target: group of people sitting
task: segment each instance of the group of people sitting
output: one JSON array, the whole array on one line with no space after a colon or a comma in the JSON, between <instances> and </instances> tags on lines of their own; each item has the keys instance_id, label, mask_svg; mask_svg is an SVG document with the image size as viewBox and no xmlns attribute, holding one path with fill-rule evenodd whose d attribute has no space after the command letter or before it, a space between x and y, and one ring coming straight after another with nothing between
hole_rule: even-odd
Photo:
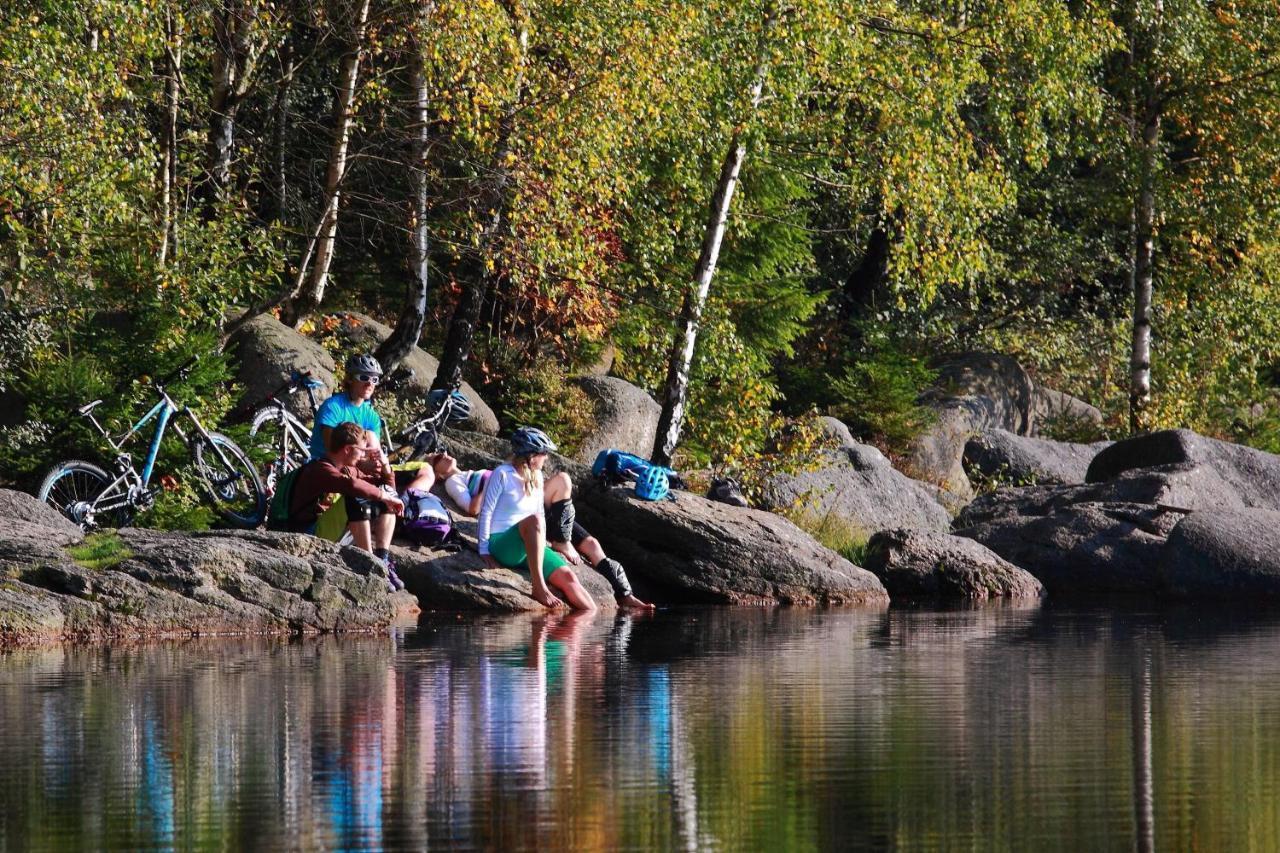
<instances>
[{"instance_id":1,"label":"group of people sitting","mask_svg":"<svg viewBox=\"0 0 1280 853\"><path fill-rule=\"evenodd\" d=\"M607 556L599 542L576 521L572 480L566 471L544 476L544 465L556 446L542 430L524 426L512 433L510 458L493 470L461 471L455 458L442 451L428 456L424 463L393 467L381 447L382 420L369 401L382 378L382 367L371 355L355 355L348 359L343 389L320 405L312 432L311 460L298 471L288 495L288 531L315 533L326 524L349 533L353 544L375 554L386 566L392 588L404 589L389 548L407 503L441 485L455 513L478 518L478 550L488 567L501 566L528 573L534 599L549 608L566 604L575 609L595 609L595 602L572 568L588 563L608 580L621 607L651 610L653 606L635 597L621 563ZM341 507L332 504L334 496L341 496Z\"/></svg>"}]
</instances>

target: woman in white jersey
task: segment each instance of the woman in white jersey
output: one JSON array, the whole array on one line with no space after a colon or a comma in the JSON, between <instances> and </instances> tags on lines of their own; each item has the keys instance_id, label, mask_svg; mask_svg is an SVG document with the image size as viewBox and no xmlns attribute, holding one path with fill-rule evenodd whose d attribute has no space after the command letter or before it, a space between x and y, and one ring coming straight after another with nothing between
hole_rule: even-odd
<instances>
[{"instance_id":1,"label":"woman in white jersey","mask_svg":"<svg viewBox=\"0 0 1280 853\"><path fill-rule=\"evenodd\" d=\"M512 457L493 471L485 485L478 516L479 552L488 565L528 571L535 601L550 607L563 604L550 588L559 590L572 608L586 610L595 609L595 603L562 556L547 546L543 504L543 469L548 452L557 449L543 431L529 427L520 427L511 436Z\"/></svg>"}]
</instances>

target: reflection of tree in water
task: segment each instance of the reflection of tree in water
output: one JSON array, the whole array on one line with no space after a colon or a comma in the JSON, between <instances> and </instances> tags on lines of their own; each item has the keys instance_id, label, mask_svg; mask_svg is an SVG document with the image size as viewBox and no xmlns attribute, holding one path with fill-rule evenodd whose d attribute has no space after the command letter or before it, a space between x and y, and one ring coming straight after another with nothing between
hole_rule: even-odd
<instances>
[{"instance_id":1,"label":"reflection of tree in water","mask_svg":"<svg viewBox=\"0 0 1280 853\"><path fill-rule=\"evenodd\" d=\"M756 609L672 612L652 618L529 616L499 619L434 619L393 638L189 643L102 649L18 651L0 661L0 848L198 846L274 847L735 848L968 845L1164 849L1280 846L1280 698L1279 619L1207 612L982 609L949 612Z\"/></svg>"}]
</instances>

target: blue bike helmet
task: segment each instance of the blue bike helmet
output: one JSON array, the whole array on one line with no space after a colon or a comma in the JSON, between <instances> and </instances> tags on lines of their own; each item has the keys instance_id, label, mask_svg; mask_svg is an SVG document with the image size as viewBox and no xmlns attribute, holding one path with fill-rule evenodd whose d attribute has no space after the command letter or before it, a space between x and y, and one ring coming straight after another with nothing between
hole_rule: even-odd
<instances>
[{"instance_id":1,"label":"blue bike helmet","mask_svg":"<svg viewBox=\"0 0 1280 853\"><path fill-rule=\"evenodd\" d=\"M638 497L645 500L656 501L664 499L669 493L669 477L666 469L659 466L650 466L639 475L635 485L635 492Z\"/></svg>"},{"instance_id":2,"label":"blue bike helmet","mask_svg":"<svg viewBox=\"0 0 1280 853\"><path fill-rule=\"evenodd\" d=\"M470 419L472 412L472 407L470 402L462 392L456 390L450 393L451 405L447 421L451 423L460 423ZM436 412L441 408L445 393L445 389L434 389L428 395L427 400L429 409Z\"/></svg>"},{"instance_id":3,"label":"blue bike helmet","mask_svg":"<svg viewBox=\"0 0 1280 853\"><path fill-rule=\"evenodd\" d=\"M511 443L512 453L517 456L525 456L540 453L546 453L557 450L556 446L544 432L536 428L530 427L520 427L514 431L511 437Z\"/></svg>"}]
</instances>

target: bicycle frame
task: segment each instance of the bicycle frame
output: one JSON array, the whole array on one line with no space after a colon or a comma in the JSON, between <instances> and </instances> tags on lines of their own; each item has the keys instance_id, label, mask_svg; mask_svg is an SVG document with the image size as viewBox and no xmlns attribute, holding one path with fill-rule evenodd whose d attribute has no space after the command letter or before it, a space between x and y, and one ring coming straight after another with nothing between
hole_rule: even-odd
<instances>
[{"instance_id":1,"label":"bicycle frame","mask_svg":"<svg viewBox=\"0 0 1280 853\"><path fill-rule=\"evenodd\" d=\"M134 482L143 490L149 487L163 437L175 414L187 416L199 434L217 454L223 464L231 467L222 450L211 440L209 435L190 408L176 404L161 386L155 386L161 399L136 423L118 439L113 439L108 431L102 427L90 411L87 416L117 454L117 460L122 472L103 493L108 493L123 481ZM154 418L158 419L140 475L135 468L132 456L123 446ZM186 433L175 422L172 427L186 445L191 444Z\"/></svg>"}]
</instances>

